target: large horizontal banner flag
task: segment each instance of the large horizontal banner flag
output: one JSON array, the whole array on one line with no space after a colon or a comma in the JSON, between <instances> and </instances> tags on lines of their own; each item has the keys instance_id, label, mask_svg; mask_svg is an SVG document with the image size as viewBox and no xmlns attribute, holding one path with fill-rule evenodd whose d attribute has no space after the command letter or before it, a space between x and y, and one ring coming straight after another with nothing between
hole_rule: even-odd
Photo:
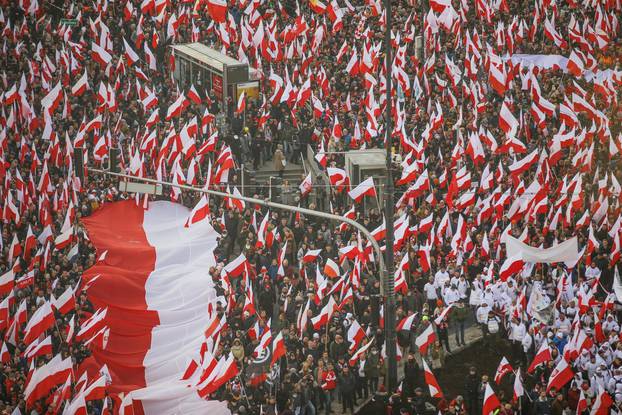
<instances>
[{"instance_id":1,"label":"large horizontal banner flag","mask_svg":"<svg viewBox=\"0 0 622 415\"><path fill-rule=\"evenodd\" d=\"M213 252L217 245L217 234L208 224L188 228L184 226L190 212L183 206L169 202L151 202L148 211L136 206L132 200L107 205L82 221L99 254L108 251L104 258L83 274L87 284L91 283L87 293L95 308L107 308L106 323L111 330L106 350L94 348L91 362L86 365L98 368L106 364L113 380L109 392L127 394L131 392L135 409L148 415L171 414L229 414L225 403L201 399L194 388L188 388L180 380L188 363L200 348L204 338L204 331L209 323L208 304L215 302L216 293L207 270L216 263Z\"/></svg>"},{"instance_id":2,"label":"large horizontal banner flag","mask_svg":"<svg viewBox=\"0 0 622 415\"><path fill-rule=\"evenodd\" d=\"M574 267L582 255L578 250L577 238L573 237L563 242L546 249L540 248L532 247L509 235L505 235L503 240L506 244L506 249L508 257L515 257L520 259L525 262L534 263L550 263L563 262L570 267Z\"/></svg>"},{"instance_id":3,"label":"large horizontal banner flag","mask_svg":"<svg viewBox=\"0 0 622 415\"><path fill-rule=\"evenodd\" d=\"M568 65L569 59L561 55L527 54L515 54L511 56L504 56L503 60L511 60L512 64L528 67L532 66L541 69L549 70L550 69L558 69L566 73L569 73ZM583 72L583 76L589 83L593 79L602 80L611 78L620 75L620 71L616 70L607 69L594 72L596 71L587 70Z\"/></svg>"}]
</instances>

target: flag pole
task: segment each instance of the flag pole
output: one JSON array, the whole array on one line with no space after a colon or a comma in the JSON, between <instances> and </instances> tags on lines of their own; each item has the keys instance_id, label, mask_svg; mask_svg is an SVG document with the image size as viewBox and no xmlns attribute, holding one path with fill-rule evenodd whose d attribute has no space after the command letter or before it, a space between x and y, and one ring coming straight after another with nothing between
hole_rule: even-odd
<instances>
[{"instance_id":1,"label":"flag pole","mask_svg":"<svg viewBox=\"0 0 622 415\"><path fill-rule=\"evenodd\" d=\"M328 352L328 333L329 329L330 319L328 319L326 325L325 335L326 337L325 348L325 352Z\"/></svg>"},{"instance_id":2,"label":"flag pole","mask_svg":"<svg viewBox=\"0 0 622 415\"><path fill-rule=\"evenodd\" d=\"M240 385L241 391L243 394L246 400L248 406L250 409L250 402L248 398L248 396L246 392L246 388L244 387L244 383L239 375L239 373L236 377Z\"/></svg>"}]
</instances>

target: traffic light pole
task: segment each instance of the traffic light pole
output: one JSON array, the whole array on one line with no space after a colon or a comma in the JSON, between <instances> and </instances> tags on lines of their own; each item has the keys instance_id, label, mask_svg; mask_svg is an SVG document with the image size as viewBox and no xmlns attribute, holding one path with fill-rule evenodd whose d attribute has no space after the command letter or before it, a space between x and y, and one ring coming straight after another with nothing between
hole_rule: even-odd
<instances>
[{"instance_id":1,"label":"traffic light pole","mask_svg":"<svg viewBox=\"0 0 622 415\"><path fill-rule=\"evenodd\" d=\"M385 341L387 357L387 390L391 393L397 389L397 364L396 311L394 265L394 213L395 209L394 196L394 187L392 171L392 92L392 54L391 37L392 19L391 0L384 0L386 21L384 42L386 77L385 138L386 160L386 185L384 190L385 204L386 241L385 252L386 256L385 261L386 266L385 277L383 281L384 289L384 295Z\"/></svg>"}]
</instances>

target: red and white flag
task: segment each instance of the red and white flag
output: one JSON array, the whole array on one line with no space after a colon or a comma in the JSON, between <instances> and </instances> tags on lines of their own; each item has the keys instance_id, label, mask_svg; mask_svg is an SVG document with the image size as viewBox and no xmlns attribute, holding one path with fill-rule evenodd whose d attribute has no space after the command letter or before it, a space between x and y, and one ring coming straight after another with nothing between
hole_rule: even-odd
<instances>
[{"instance_id":1,"label":"red and white flag","mask_svg":"<svg viewBox=\"0 0 622 415\"><path fill-rule=\"evenodd\" d=\"M184 226L189 227L195 224L203 221L207 219L207 223L209 223L210 213L208 196L205 193L191 212Z\"/></svg>"},{"instance_id":2,"label":"red and white flag","mask_svg":"<svg viewBox=\"0 0 622 415\"><path fill-rule=\"evenodd\" d=\"M313 182L312 181L312 174L310 171L308 174L299 186L300 192L301 192L301 196L304 196L310 193L312 189Z\"/></svg>"},{"instance_id":3,"label":"red and white flag","mask_svg":"<svg viewBox=\"0 0 622 415\"><path fill-rule=\"evenodd\" d=\"M84 74L79 78L73 86L71 91L73 96L79 96L83 94L89 87L88 82L87 71L85 70Z\"/></svg>"},{"instance_id":4,"label":"red and white flag","mask_svg":"<svg viewBox=\"0 0 622 415\"><path fill-rule=\"evenodd\" d=\"M182 112L184 110L188 107L189 103L182 92L179 97L169 107L167 111L166 120L168 121L175 117L178 117Z\"/></svg>"},{"instance_id":5,"label":"red and white flag","mask_svg":"<svg viewBox=\"0 0 622 415\"><path fill-rule=\"evenodd\" d=\"M241 114L245 111L246 105L246 93L245 91L239 96L236 109L236 114Z\"/></svg>"},{"instance_id":6,"label":"red and white flag","mask_svg":"<svg viewBox=\"0 0 622 415\"><path fill-rule=\"evenodd\" d=\"M46 338L41 341L37 341L30 344L24 351L24 355L29 361L37 356L41 356L53 353L52 346L51 336L49 334Z\"/></svg>"},{"instance_id":7,"label":"red and white flag","mask_svg":"<svg viewBox=\"0 0 622 415\"><path fill-rule=\"evenodd\" d=\"M485 395L482 410L482 415L488 415L492 413L501 405L498 399L489 383L486 383Z\"/></svg>"},{"instance_id":8,"label":"red and white flag","mask_svg":"<svg viewBox=\"0 0 622 415\"><path fill-rule=\"evenodd\" d=\"M129 66L131 66L136 63L139 59L139 56L127 42L124 37L123 41L124 43L125 52L124 55L127 61Z\"/></svg>"},{"instance_id":9,"label":"red and white flag","mask_svg":"<svg viewBox=\"0 0 622 415\"><path fill-rule=\"evenodd\" d=\"M199 105L201 104L202 100L199 94L196 90L193 84L188 91L187 95L190 100L196 104ZM206 110L207 112L207 107Z\"/></svg>"},{"instance_id":10,"label":"red and white flag","mask_svg":"<svg viewBox=\"0 0 622 415\"><path fill-rule=\"evenodd\" d=\"M573 49L568 59L567 65L567 69L569 73L570 73L576 77L582 76L585 71L585 67L584 62L577 52Z\"/></svg>"},{"instance_id":11,"label":"red and white flag","mask_svg":"<svg viewBox=\"0 0 622 415\"><path fill-rule=\"evenodd\" d=\"M571 368L571 367L563 356L551 374L547 386L547 393L552 387L559 391L565 385L574 377L574 373Z\"/></svg>"},{"instance_id":12,"label":"red and white flag","mask_svg":"<svg viewBox=\"0 0 622 415\"><path fill-rule=\"evenodd\" d=\"M328 258L324 267L323 272L326 275L331 278L337 278L340 274L340 272L339 265L332 260L332 259Z\"/></svg>"},{"instance_id":13,"label":"red and white flag","mask_svg":"<svg viewBox=\"0 0 622 415\"><path fill-rule=\"evenodd\" d=\"M527 370L528 373L532 373L536 367L547 362L551 360L551 352L547 342L545 340L541 346L538 352L531 363Z\"/></svg>"},{"instance_id":14,"label":"red and white flag","mask_svg":"<svg viewBox=\"0 0 622 415\"><path fill-rule=\"evenodd\" d=\"M397 331L405 330L406 331L410 331L417 315L417 313L414 313L407 316L400 321L396 328Z\"/></svg>"},{"instance_id":15,"label":"red and white flag","mask_svg":"<svg viewBox=\"0 0 622 415\"><path fill-rule=\"evenodd\" d=\"M28 406L32 406L33 403L42 398L47 396L54 387L65 382L67 378L72 372L73 366L71 356L63 360L60 354L58 354L47 363L35 369L30 378L24 390L24 397Z\"/></svg>"},{"instance_id":16,"label":"red and white flag","mask_svg":"<svg viewBox=\"0 0 622 415\"><path fill-rule=\"evenodd\" d=\"M108 51L95 42L92 42L91 49L92 53L91 55L95 61L97 61L104 69L112 61L112 57Z\"/></svg>"},{"instance_id":17,"label":"red and white flag","mask_svg":"<svg viewBox=\"0 0 622 415\"><path fill-rule=\"evenodd\" d=\"M578 415L582 414L587 410L588 406L587 400L584 393L583 389L580 389L580 393L579 400L577 405L577 409L576 414Z\"/></svg>"},{"instance_id":18,"label":"red and white flag","mask_svg":"<svg viewBox=\"0 0 622 415\"><path fill-rule=\"evenodd\" d=\"M208 12L211 18L215 21L219 23L223 23L226 21L227 11L227 0L208 0L207 3Z\"/></svg>"},{"instance_id":19,"label":"red and white flag","mask_svg":"<svg viewBox=\"0 0 622 415\"><path fill-rule=\"evenodd\" d=\"M242 274L245 270L248 260L242 252L240 255L226 265L221 273L225 274L232 278L237 277Z\"/></svg>"},{"instance_id":20,"label":"red and white flag","mask_svg":"<svg viewBox=\"0 0 622 415\"><path fill-rule=\"evenodd\" d=\"M525 263L517 256L507 258L501 266L499 272L499 277L502 281L506 281L507 279L521 271Z\"/></svg>"},{"instance_id":21,"label":"red and white flag","mask_svg":"<svg viewBox=\"0 0 622 415\"><path fill-rule=\"evenodd\" d=\"M13 289L14 285L15 276L13 271L11 267L7 272L0 276L0 296L3 296L10 292Z\"/></svg>"},{"instance_id":22,"label":"red and white flag","mask_svg":"<svg viewBox=\"0 0 622 415\"><path fill-rule=\"evenodd\" d=\"M76 335L76 341L82 341L88 339L92 339L95 334L96 334L104 328L106 324L106 316L108 312L107 307L102 309L98 309L94 314L81 324L80 329Z\"/></svg>"},{"instance_id":23,"label":"red and white flag","mask_svg":"<svg viewBox=\"0 0 622 415\"><path fill-rule=\"evenodd\" d=\"M211 278L205 278L205 271L216 264L213 252L218 244L216 232L199 227L183 228L191 210L181 205L163 201L150 202L147 211L130 200L106 204L94 214L83 220L88 235L98 252L108 251L105 261L99 261L82 275L84 282L91 285L87 292L88 299L102 309L108 307L105 323L110 328L107 351L94 347L91 351L95 360L112 368L111 388L129 391L136 405L142 405L145 415L154 415L179 412L179 407L193 408L198 413L228 414L225 403L201 399L196 388L190 388L177 380L182 378L188 361L194 357L211 320L207 307L215 307L216 296ZM214 384L224 384L237 369L232 358L233 365L223 368ZM133 352L119 360L113 352L120 347ZM198 313L179 313L188 307L205 311ZM243 255L239 262L244 266L246 259Z\"/></svg>"},{"instance_id":24,"label":"red and white flag","mask_svg":"<svg viewBox=\"0 0 622 415\"><path fill-rule=\"evenodd\" d=\"M594 400L590 414L591 415L605 415L610 413L609 410L614 403L613 400L607 391L604 390L602 386L599 385L598 394Z\"/></svg>"},{"instance_id":25,"label":"red and white flag","mask_svg":"<svg viewBox=\"0 0 622 415\"><path fill-rule=\"evenodd\" d=\"M376 196L376 192L374 184L373 177L369 177L358 185L355 188L348 192L348 194L356 203L360 203L362 199L366 196L374 197Z\"/></svg>"},{"instance_id":26,"label":"red and white flag","mask_svg":"<svg viewBox=\"0 0 622 415\"><path fill-rule=\"evenodd\" d=\"M506 99L503 103L501 109L499 113L499 127L508 135L513 136L517 132L519 127L519 123L511 111L508 104Z\"/></svg>"},{"instance_id":27,"label":"red and white flag","mask_svg":"<svg viewBox=\"0 0 622 415\"><path fill-rule=\"evenodd\" d=\"M443 394L439 385L433 373L430 369L427 363L425 358L422 358L422 363L423 365L425 382L427 383L429 388L430 396L434 398L443 398Z\"/></svg>"},{"instance_id":28,"label":"red and white flag","mask_svg":"<svg viewBox=\"0 0 622 415\"><path fill-rule=\"evenodd\" d=\"M371 339L369 342L360 348L351 356L349 360L349 364L350 366L354 366L362 354L368 350L371 346L373 342L374 339Z\"/></svg>"},{"instance_id":29,"label":"red and white flag","mask_svg":"<svg viewBox=\"0 0 622 415\"><path fill-rule=\"evenodd\" d=\"M51 115L56 109L59 105L63 95L62 91L63 92L60 80L48 93L45 97L42 98L40 102L42 108L48 111Z\"/></svg>"},{"instance_id":30,"label":"red and white flag","mask_svg":"<svg viewBox=\"0 0 622 415\"><path fill-rule=\"evenodd\" d=\"M447 316L453 307L454 303L451 304L443 309L441 313L435 318L434 323L437 325L441 324L441 323Z\"/></svg>"},{"instance_id":31,"label":"red and white flag","mask_svg":"<svg viewBox=\"0 0 622 415\"><path fill-rule=\"evenodd\" d=\"M318 316L312 318L311 322L315 330L317 330L327 324L330 319L338 307L334 300L332 295L330 295L327 304L323 307Z\"/></svg>"},{"instance_id":32,"label":"red and white flag","mask_svg":"<svg viewBox=\"0 0 622 415\"><path fill-rule=\"evenodd\" d=\"M504 376L509 373L513 372L513 368L512 367L508 361L504 356L498 366L494 379L495 383L500 384L501 381Z\"/></svg>"},{"instance_id":33,"label":"red and white flag","mask_svg":"<svg viewBox=\"0 0 622 415\"><path fill-rule=\"evenodd\" d=\"M272 350L271 365L274 365L280 358L284 356L286 352L286 348L284 342L282 332L278 332L280 333L273 339Z\"/></svg>"},{"instance_id":34,"label":"red and white flag","mask_svg":"<svg viewBox=\"0 0 622 415\"><path fill-rule=\"evenodd\" d=\"M49 301L45 301L34 313L29 320L24 331L24 343L28 344L30 343L54 325L55 320L51 305Z\"/></svg>"},{"instance_id":35,"label":"red and white flag","mask_svg":"<svg viewBox=\"0 0 622 415\"><path fill-rule=\"evenodd\" d=\"M521 371L520 367L516 370L515 379L513 387L513 397L514 401L517 401L520 397L524 396L524 389L522 380Z\"/></svg>"},{"instance_id":36,"label":"red and white flag","mask_svg":"<svg viewBox=\"0 0 622 415\"><path fill-rule=\"evenodd\" d=\"M0 362L4 364L6 364L10 362L11 356L9 352L7 347L6 342L2 342L2 346L0 349Z\"/></svg>"},{"instance_id":37,"label":"red and white flag","mask_svg":"<svg viewBox=\"0 0 622 415\"><path fill-rule=\"evenodd\" d=\"M358 347L361 342L365 337L365 333L359 323L354 319L348 329L347 335L347 339L350 344L349 350L352 352Z\"/></svg>"},{"instance_id":38,"label":"red and white flag","mask_svg":"<svg viewBox=\"0 0 622 415\"><path fill-rule=\"evenodd\" d=\"M57 299L52 295L51 302L53 307L62 315L66 314L75 308L75 303L76 305L74 291L72 287L68 287Z\"/></svg>"},{"instance_id":39,"label":"red and white flag","mask_svg":"<svg viewBox=\"0 0 622 415\"><path fill-rule=\"evenodd\" d=\"M219 364L219 369L216 373L215 377L212 381L208 383L206 387L199 391L199 396L203 398L204 397L212 393L231 379L236 376L239 372L236 361L236 360L231 352L226 359L223 357L224 362L221 364ZM215 401L211 401L210 403L215 404Z\"/></svg>"},{"instance_id":40,"label":"red and white flag","mask_svg":"<svg viewBox=\"0 0 622 415\"><path fill-rule=\"evenodd\" d=\"M436 338L436 336L432 324L429 324L427 328L416 338L415 342L421 353L425 355L429 346L432 345Z\"/></svg>"},{"instance_id":41,"label":"red and white flag","mask_svg":"<svg viewBox=\"0 0 622 415\"><path fill-rule=\"evenodd\" d=\"M302 259L303 263L309 263L315 261L319 256L321 252L321 249L318 249L314 250L308 250L304 255Z\"/></svg>"}]
</instances>

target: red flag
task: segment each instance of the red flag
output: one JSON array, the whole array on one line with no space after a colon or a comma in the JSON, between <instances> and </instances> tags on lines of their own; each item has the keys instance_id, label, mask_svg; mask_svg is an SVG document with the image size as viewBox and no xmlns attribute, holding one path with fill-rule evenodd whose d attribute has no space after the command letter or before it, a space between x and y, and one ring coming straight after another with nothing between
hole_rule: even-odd
<instances>
[{"instance_id":1,"label":"red flag","mask_svg":"<svg viewBox=\"0 0 622 415\"><path fill-rule=\"evenodd\" d=\"M227 0L208 0L207 2L208 12L213 20L219 23L223 23L226 21L227 11Z\"/></svg>"}]
</instances>

